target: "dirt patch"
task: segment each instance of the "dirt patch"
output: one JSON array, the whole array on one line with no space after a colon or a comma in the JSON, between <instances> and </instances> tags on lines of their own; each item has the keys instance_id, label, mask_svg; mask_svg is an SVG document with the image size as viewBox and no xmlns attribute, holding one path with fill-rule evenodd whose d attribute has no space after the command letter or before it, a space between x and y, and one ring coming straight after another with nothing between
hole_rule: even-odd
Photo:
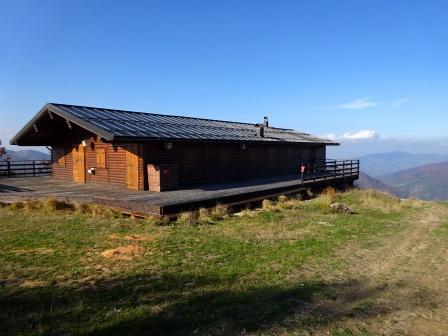
<instances>
[{"instance_id":1,"label":"dirt patch","mask_svg":"<svg viewBox=\"0 0 448 336\"><path fill-rule=\"evenodd\" d=\"M374 295L369 295L369 299L375 309L383 312L377 316L370 314L362 322L355 319L348 320L344 324L351 330L363 329L384 335L447 335L448 323L446 318L448 311L448 269L448 249L444 243L436 239L433 233L448 217L448 210L432 205L407 220L406 228L402 231L381 241L378 246L363 248L355 244L346 246L341 253L349 266L348 270L335 276L343 277L352 277L372 288L385 288ZM364 309L368 312L372 309Z\"/></svg>"},{"instance_id":2,"label":"dirt patch","mask_svg":"<svg viewBox=\"0 0 448 336\"><path fill-rule=\"evenodd\" d=\"M19 286L19 287L24 288L34 288L43 286L47 284L47 282L39 280L24 280Z\"/></svg>"},{"instance_id":3,"label":"dirt patch","mask_svg":"<svg viewBox=\"0 0 448 336\"><path fill-rule=\"evenodd\" d=\"M54 249L48 248L37 248L33 249L22 249L14 250L13 252L18 255L34 254L45 255L49 255L54 253L55 251Z\"/></svg>"},{"instance_id":4,"label":"dirt patch","mask_svg":"<svg viewBox=\"0 0 448 336\"><path fill-rule=\"evenodd\" d=\"M134 244L130 244L132 245L123 246L112 249L106 250L101 253L102 256L109 259L122 260L132 260L138 257L142 256L145 250L141 245Z\"/></svg>"},{"instance_id":5,"label":"dirt patch","mask_svg":"<svg viewBox=\"0 0 448 336\"><path fill-rule=\"evenodd\" d=\"M120 234L112 233L114 234L110 234L108 237L109 240L117 240L136 241L145 241L152 240L155 238L150 236L141 234L124 235L118 235Z\"/></svg>"}]
</instances>

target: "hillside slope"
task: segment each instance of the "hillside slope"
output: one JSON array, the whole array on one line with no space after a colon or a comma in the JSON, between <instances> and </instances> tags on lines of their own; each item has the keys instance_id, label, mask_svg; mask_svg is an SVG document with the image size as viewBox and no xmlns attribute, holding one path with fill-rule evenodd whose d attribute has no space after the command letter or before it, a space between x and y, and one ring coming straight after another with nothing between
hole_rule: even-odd
<instances>
[{"instance_id":1,"label":"hillside slope","mask_svg":"<svg viewBox=\"0 0 448 336\"><path fill-rule=\"evenodd\" d=\"M391 194L395 194L395 190L393 188L382 181L376 178L374 178L365 173L361 172L360 171L359 179L355 183L356 186L362 189L374 189L390 193Z\"/></svg>"},{"instance_id":2,"label":"hillside slope","mask_svg":"<svg viewBox=\"0 0 448 336\"><path fill-rule=\"evenodd\" d=\"M393 152L372 154L360 157L359 159L361 164L361 170L372 177L378 177L384 175L393 173L411 168L433 163L448 161L448 155L426 154L416 154L398 151Z\"/></svg>"},{"instance_id":3,"label":"hillside slope","mask_svg":"<svg viewBox=\"0 0 448 336\"><path fill-rule=\"evenodd\" d=\"M391 186L400 197L416 197L428 200L448 200L448 161L446 162L438 163L420 166L380 177L381 181Z\"/></svg>"}]
</instances>

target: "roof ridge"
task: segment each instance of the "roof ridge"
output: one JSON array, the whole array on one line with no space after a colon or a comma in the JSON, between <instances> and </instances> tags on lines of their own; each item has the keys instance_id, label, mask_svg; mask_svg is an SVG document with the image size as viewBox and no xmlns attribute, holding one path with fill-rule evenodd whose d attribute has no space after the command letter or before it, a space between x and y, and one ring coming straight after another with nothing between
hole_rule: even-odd
<instances>
[{"instance_id":1,"label":"roof ridge","mask_svg":"<svg viewBox=\"0 0 448 336\"><path fill-rule=\"evenodd\" d=\"M207 118L193 117L177 115L147 112L137 111L133 111L121 109L109 108L91 106L83 105L70 104L56 103L51 102L47 104L50 104L56 106L76 107L80 108L84 108L104 110L108 110L122 112L139 114L159 116L172 117L190 119L219 122L237 124L247 125L251 125L255 127L258 123L252 123L233 121L214 119ZM299 132L293 129L288 129L268 126L269 129L275 129L279 130Z\"/></svg>"}]
</instances>

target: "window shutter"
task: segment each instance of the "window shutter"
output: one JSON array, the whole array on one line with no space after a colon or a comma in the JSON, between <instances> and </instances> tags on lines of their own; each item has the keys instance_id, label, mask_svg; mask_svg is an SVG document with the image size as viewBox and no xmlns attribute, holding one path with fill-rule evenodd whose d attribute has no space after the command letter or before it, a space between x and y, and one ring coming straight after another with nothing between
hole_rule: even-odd
<instances>
[{"instance_id":1,"label":"window shutter","mask_svg":"<svg viewBox=\"0 0 448 336\"><path fill-rule=\"evenodd\" d=\"M99 168L106 168L106 156L105 149L103 148L100 148L96 149L96 167Z\"/></svg>"}]
</instances>

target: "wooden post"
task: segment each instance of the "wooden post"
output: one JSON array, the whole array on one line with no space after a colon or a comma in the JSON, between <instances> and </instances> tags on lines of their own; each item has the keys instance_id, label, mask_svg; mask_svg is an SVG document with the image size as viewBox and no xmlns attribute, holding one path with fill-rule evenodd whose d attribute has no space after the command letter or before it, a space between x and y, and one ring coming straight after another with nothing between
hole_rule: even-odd
<instances>
[{"instance_id":1,"label":"wooden post","mask_svg":"<svg viewBox=\"0 0 448 336\"><path fill-rule=\"evenodd\" d=\"M7 160L7 170L8 178L11 178L11 165L9 160Z\"/></svg>"},{"instance_id":2,"label":"wooden post","mask_svg":"<svg viewBox=\"0 0 448 336\"><path fill-rule=\"evenodd\" d=\"M36 175L36 171L35 160L33 160L33 174L34 178Z\"/></svg>"},{"instance_id":3,"label":"wooden post","mask_svg":"<svg viewBox=\"0 0 448 336\"><path fill-rule=\"evenodd\" d=\"M335 160L334 165L334 172L333 179L336 179L337 171L337 160Z\"/></svg>"}]
</instances>

